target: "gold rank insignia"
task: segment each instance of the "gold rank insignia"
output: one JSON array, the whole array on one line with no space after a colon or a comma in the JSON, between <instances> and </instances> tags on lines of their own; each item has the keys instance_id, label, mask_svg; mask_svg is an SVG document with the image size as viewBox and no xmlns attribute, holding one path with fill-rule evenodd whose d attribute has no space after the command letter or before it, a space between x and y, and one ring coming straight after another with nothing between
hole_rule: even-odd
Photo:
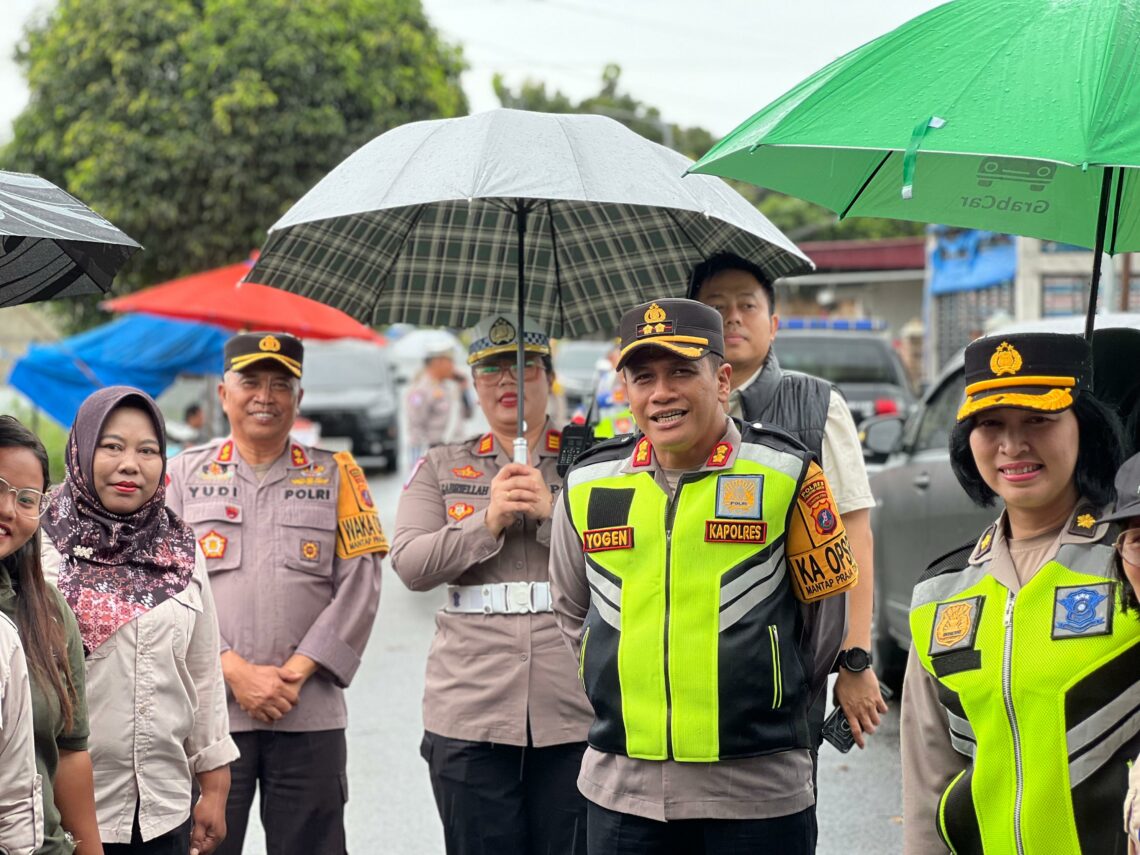
<instances>
[{"instance_id":1,"label":"gold rank insignia","mask_svg":"<svg viewBox=\"0 0 1140 855\"><path fill-rule=\"evenodd\" d=\"M228 440L220 446L215 459L221 463L229 463L233 461L234 457L234 444L232 440Z\"/></svg>"},{"instance_id":2,"label":"gold rank insignia","mask_svg":"<svg viewBox=\"0 0 1140 855\"><path fill-rule=\"evenodd\" d=\"M652 303L643 316L645 324L638 329L639 336L645 336L672 333L674 325L672 321L668 320L666 312L656 303Z\"/></svg>"},{"instance_id":3,"label":"gold rank insignia","mask_svg":"<svg viewBox=\"0 0 1140 855\"><path fill-rule=\"evenodd\" d=\"M1096 524L1096 520L1093 515L1085 513L1080 515L1076 519L1076 523L1080 528L1087 529L1093 528Z\"/></svg>"},{"instance_id":4,"label":"gold rank insignia","mask_svg":"<svg viewBox=\"0 0 1140 855\"><path fill-rule=\"evenodd\" d=\"M707 466L714 467L722 467L726 465L733 449L732 443L721 441L713 449L706 463Z\"/></svg>"},{"instance_id":5,"label":"gold rank insignia","mask_svg":"<svg viewBox=\"0 0 1140 855\"><path fill-rule=\"evenodd\" d=\"M975 597L970 599L938 604L934 617L932 639L929 654L934 655L973 647L978 625L983 597Z\"/></svg>"},{"instance_id":6,"label":"gold rank insignia","mask_svg":"<svg viewBox=\"0 0 1140 855\"><path fill-rule=\"evenodd\" d=\"M1008 374L1016 374L1022 367L1022 358L1019 352L1009 342L1002 342L996 349L990 360L990 369L995 376L1000 376Z\"/></svg>"},{"instance_id":7,"label":"gold rank insignia","mask_svg":"<svg viewBox=\"0 0 1140 855\"><path fill-rule=\"evenodd\" d=\"M486 433L480 440L475 453L479 456L490 456L494 454L494 437L492 433Z\"/></svg>"},{"instance_id":8,"label":"gold rank insignia","mask_svg":"<svg viewBox=\"0 0 1140 855\"><path fill-rule=\"evenodd\" d=\"M643 467L649 465L651 458L651 445L648 437L642 437L634 448L632 465L636 467Z\"/></svg>"},{"instance_id":9,"label":"gold rank insignia","mask_svg":"<svg viewBox=\"0 0 1140 855\"><path fill-rule=\"evenodd\" d=\"M309 465L309 461L302 447L295 443L291 444L291 462L293 467L305 467Z\"/></svg>"},{"instance_id":10,"label":"gold rank insignia","mask_svg":"<svg viewBox=\"0 0 1140 855\"><path fill-rule=\"evenodd\" d=\"M547 432L545 439L545 447L547 452L559 452L561 445L561 437L559 431L551 430Z\"/></svg>"},{"instance_id":11,"label":"gold rank insignia","mask_svg":"<svg viewBox=\"0 0 1140 855\"><path fill-rule=\"evenodd\" d=\"M204 555L208 559L219 559L224 557L227 547L228 539L215 530L211 530L204 535L198 541Z\"/></svg>"},{"instance_id":12,"label":"gold rank insignia","mask_svg":"<svg viewBox=\"0 0 1140 855\"><path fill-rule=\"evenodd\" d=\"M258 343L259 350L263 352L276 353L280 352L281 348L281 344L279 339L272 335L265 335Z\"/></svg>"}]
</instances>

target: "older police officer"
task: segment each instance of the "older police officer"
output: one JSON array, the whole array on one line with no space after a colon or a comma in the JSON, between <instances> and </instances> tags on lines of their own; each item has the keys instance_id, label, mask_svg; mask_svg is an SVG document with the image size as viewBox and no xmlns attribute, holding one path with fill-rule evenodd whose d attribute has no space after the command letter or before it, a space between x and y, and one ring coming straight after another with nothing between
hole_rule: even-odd
<instances>
[{"instance_id":1,"label":"older police officer","mask_svg":"<svg viewBox=\"0 0 1140 855\"><path fill-rule=\"evenodd\" d=\"M557 621L579 661L579 671L595 715L578 784L587 799L590 854L771 852L795 855L814 851L815 833L809 708L822 690L843 636L840 624L826 634L815 633L822 599L849 589L857 580L857 568L828 483L813 455L787 434L732 420L725 413L732 369L724 360L723 328L719 312L692 300L663 299L631 309L622 317L620 363L641 435L604 442L582 456L568 474L555 514L550 570Z\"/></svg>"},{"instance_id":2,"label":"older police officer","mask_svg":"<svg viewBox=\"0 0 1140 855\"><path fill-rule=\"evenodd\" d=\"M561 435L544 415L552 382L549 339L538 327L521 331L526 355L522 378L517 376L518 330L508 318L493 315L475 328L468 357L480 406L491 428L485 435L430 449L411 474L399 505L392 557L395 570L410 589L420 591L447 585L447 598L428 659L423 710L425 730L421 751L428 765L449 855L581 855L585 848L585 803L574 787L591 712L576 678L575 661L562 643L551 611L547 564L551 510L561 482L556 470ZM511 462L520 386L523 390L529 463Z\"/></svg>"},{"instance_id":3,"label":"older police officer","mask_svg":"<svg viewBox=\"0 0 1140 855\"><path fill-rule=\"evenodd\" d=\"M231 767L232 781L226 813L228 836L217 853L240 853L255 789L261 786L261 812L268 851L282 855L345 852L343 812L347 795L344 691L358 668L379 605L381 558L388 550L363 472L350 455L307 447L289 438L301 398L302 342L282 332L235 335L225 346L225 373L218 392L231 429L230 436L187 450L169 464L168 504L192 526L205 558L218 613L224 677L228 688L230 729L242 755Z\"/></svg>"}]
</instances>

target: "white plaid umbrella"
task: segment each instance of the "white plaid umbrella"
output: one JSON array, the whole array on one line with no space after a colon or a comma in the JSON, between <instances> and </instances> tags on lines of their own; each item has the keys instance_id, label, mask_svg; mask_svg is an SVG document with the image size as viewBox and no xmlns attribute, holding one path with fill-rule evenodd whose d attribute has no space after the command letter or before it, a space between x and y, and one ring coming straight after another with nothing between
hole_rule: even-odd
<instances>
[{"instance_id":1,"label":"white plaid umbrella","mask_svg":"<svg viewBox=\"0 0 1140 855\"><path fill-rule=\"evenodd\" d=\"M719 251L728 250L755 261L772 279L809 272L812 263L770 222L722 180L706 176L682 177L692 162L681 154L649 141L609 117L537 113L502 109L462 118L411 123L382 134L350 156L306 194L274 226L248 279L321 300L371 325L399 321L428 326L468 327L490 313L517 309L520 330L527 316L557 337L613 332L622 313L637 303L663 296L684 295L692 266Z\"/></svg>"}]
</instances>

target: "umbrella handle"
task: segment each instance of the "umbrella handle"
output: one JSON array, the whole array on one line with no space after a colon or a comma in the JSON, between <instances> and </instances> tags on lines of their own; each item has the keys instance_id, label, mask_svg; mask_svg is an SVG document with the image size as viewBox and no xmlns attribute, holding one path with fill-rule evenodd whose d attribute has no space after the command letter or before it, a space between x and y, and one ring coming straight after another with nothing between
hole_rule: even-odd
<instances>
[{"instance_id":1,"label":"umbrella handle","mask_svg":"<svg viewBox=\"0 0 1140 855\"><path fill-rule=\"evenodd\" d=\"M529 461L528 456L528 444L527 439L523 436L519 436L514 439L513 448L513 458L514 462L526 465Z\"/></svg>"}]
</instances>

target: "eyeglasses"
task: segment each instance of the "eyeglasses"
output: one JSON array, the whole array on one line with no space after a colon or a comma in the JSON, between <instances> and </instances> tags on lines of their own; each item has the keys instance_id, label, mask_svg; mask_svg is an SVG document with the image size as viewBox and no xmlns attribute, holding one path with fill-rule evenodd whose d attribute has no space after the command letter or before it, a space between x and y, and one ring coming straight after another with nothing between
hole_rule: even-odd
<instances>
[{"instance_id":1,"label":"eyeglasses","mask_svg":"<svg viewBox=\"0 0 1140 855\"><path fill-rule=\"evenodd\" d=\"M27 518L38 520L46 511L50 503L50 497L40 491L30 488L14 488L4 479L0 477L0 501L9 494L15 495L14 504L16 513Z\"/></svg>"},{"instance_id":2,"label":"eyeglasses","mask_svg":"<svg viewBox=\"0 0 1140 855\"><path fill-rule=\"evenodd\" d=\"M1131 528L1122 532L1114 543L1114 547L1123 560L1131 564L1140 566L1140 528Z\"/></svg>"},{"instance_id":3,"label":"eyeglasses","mask_svg":"<svg viewBox=\"0 0 1140 855\"><path fill-rule=\"evenodd\" d=\"M473 370L476 382L481 385L490 386L498 384L501 380L504 374L513 380L517 380L517 362L504 360L497 362L488 362L477 364ZM542 359L535 357L525 358L523 372L524 382L535 380L539 375L539 370L542 366Z\"/></svg>"}]
</instances>

